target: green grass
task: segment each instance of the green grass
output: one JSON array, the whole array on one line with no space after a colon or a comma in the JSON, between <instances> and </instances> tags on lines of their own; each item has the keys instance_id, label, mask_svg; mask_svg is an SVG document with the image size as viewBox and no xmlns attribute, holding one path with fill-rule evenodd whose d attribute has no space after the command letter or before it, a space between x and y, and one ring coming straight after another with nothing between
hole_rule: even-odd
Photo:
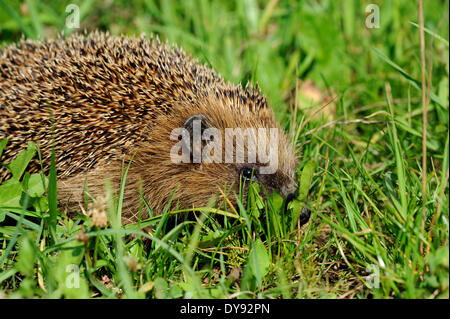
<instances>
[{"instance_id":1,"label":"green grass","mask_svg":"<svg viewBox=\"0 0 450 319\"><path fill-rule=\"evenodd\" d=\"M299 229L291 229L290 215L283 212L280 198L274 196L264 203L255 191L248 207L239 206L222 211L206 208L194 212L198 222L185 220L180 211L165 211L162 215L124 227L120 226L121 200L106 189L105 200L109 226L104 228L93 225L92 218L84 216L71 220L56 210L57 181L52 173L48 176L26 174L26 165L32 156L40 156L32 145L8 165L13 177L0 186L0 294L8 297L127 298L199 298L449 298L449 200L448 187L449 141L449 90L448 1L424 1L427 73L431 68L426 149L427 153L426 195L422 195L422 140L421 65L417 6L415 1L219 1L135 1L131 7L128 1L0 1L0 46L16 41L24 34L30 38L52 37L65 28L65 6L71 2L80 5L81 28L109 30L113 34L155 33L213 67L228 80L237 83L257 82L290 136L301 159L299 171L312 160L315 164L307 202L312 212L311 222ZM376 2L380 7L380 29L365 28L365 6ZM376 280L370 276L375 267L379 272L379 288L372 287ZM79 288L69 288L76 281L73 269L80 270ZM175 226L169 228L170 216L176 216ZM0 142L0 156L7 144ZM268 217L265 221L259 217L263 212ZM222 216L223 225L218 223L218 215Z\"/></svg>"}]
</instances>

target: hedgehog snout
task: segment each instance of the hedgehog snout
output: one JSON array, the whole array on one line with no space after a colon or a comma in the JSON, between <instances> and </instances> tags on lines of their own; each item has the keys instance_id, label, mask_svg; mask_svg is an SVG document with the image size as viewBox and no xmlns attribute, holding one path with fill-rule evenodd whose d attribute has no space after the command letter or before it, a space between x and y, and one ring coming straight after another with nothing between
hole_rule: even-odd
<instances>
[{"instance_id":1,"label":"hedgehog snout","mask_svg":"<svg viewBox=\"0 0 450 319\"><path fill-rule=\"evenodd\" d=\"M298 186L297 183L293 182L287 184L282 186L280 190L283 197L287 199L290 195L293 195L295 191L296 191Z\"/></svg>"}]
</instances>

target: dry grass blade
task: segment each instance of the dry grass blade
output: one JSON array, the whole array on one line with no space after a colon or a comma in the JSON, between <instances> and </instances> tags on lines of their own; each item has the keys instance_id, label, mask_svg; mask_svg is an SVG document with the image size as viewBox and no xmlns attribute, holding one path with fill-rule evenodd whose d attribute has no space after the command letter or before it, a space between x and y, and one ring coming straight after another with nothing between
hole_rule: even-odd
<instances>
[{"instance_id":1,"label":"dry grass blade","mask_svg":"<svg viewBox=\"0 0 450 319\"><path fill-rule=\"evenodd\" d=\"M418 0L418 11L419 29L420 45L421 67L422 106L423 110L422 117L422 199L425 203L426 197L427 185L427 148L426 144L427 138L427 121L428 105L427 92L426 69L425 46L424 26L423 15L423 5L422 0ZM423 230L425 230L425 226L426 210L425 204L423 202L422 215L422 221L421 225ZM423 255L423 243L420 243L420 250Z\"/></svg>"}]
</instances>

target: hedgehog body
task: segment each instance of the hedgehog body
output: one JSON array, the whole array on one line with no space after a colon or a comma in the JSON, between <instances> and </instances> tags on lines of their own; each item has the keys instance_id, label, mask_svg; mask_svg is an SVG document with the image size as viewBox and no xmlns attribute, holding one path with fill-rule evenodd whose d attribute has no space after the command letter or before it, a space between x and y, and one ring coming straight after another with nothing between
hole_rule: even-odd
<instances>
[{"instance_id":1,"label":"hedgehog body","mask_svg":"<svg viewBox=\"0 0 450 319\"><path fill-rule=\"evenodd\" d=\"M296 190L295 175L296 159L286 137L276 122L273 112L267 105L265 98L257 89L244 88L226 82L211 69L198 63L180 50L146 38L117 37L97 32L86 35L74 35L67 38L42 42L23 40L18 44L7 47L0 53L0 138L7 137L9 141L0 162L12 158L32 140L40 146L43 164L50 164L51 148L54 142L57 165L59 198L63 207L78 207L83 200L84 185L94 197L104 194L105 178L109 178L116 187L120 180L123 163L132 162L126 180L123 222L136 221L140 199L137 191L141 193L155 213L161 213L174 192L173 207L187 208L203 206L221 190L231 190L230 200L238 190L243 168L257 168L259 162L249 165L233 163L172 163L170 153L175 142L170 137L173 130L185 126L187 119L201 115L204 122L222 132L227 128L276 128L280 130L277 142L277 172L258 177L258 181L268 190L274 190L286 196ZM40 172L40 165L37 158L29 167L30 172ZM0 182L7 177L7 170L0 168Z\"/></svg>"}]
</instances>

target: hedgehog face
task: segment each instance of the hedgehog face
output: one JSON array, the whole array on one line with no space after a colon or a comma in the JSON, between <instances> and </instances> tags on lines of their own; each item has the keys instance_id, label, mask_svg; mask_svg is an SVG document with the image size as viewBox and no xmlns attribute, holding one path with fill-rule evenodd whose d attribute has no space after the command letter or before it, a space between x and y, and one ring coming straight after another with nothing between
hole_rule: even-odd
<instances>
[{"instance_id":1,"label":"hedgehog face","mask_svg":"<svg viewBox=\"0 0 450 319\"><path fill-rule=\"evenodd\" d=\"M174 208L178 202L180 208L201 207L206 206L213 197L221 204L224 193L228 200L236 204L235 198L239 193L239 187L243 181L247 186L244 190L244 199L247 198L250 178L260 186L262 197L275 191L287 199L297 189L295 178L296 159L286 136L275 120L272 111L256 114L247 110L243 111L225 104L221 101L203 103L195 107L179 107L178 117L163 115L156 121L166 125L156 128L149 134L150 138L139 149L144 150L137 155L135 160L142 175L142 182L146 199L155 212L163 210L174 190Z\"/></svg>"},{"instance_id":2,"label":"hedgehog face","mask_svg":"<svg viewBox=\"0 0 450 319\"><path fill-rule=\"evenodd\" d=\"M186 152L185 158L190 163L197 163L200 169L210 173L210 177L221 176L220 182L224 187L233 185L232 189L237 193L242 182L248 186L244 188L244 198L247 198L248 187L250 181L258 183L262 191L263 198L274 190L286 198L296 190L297 186L295 179L295 158L280 127L271 120L263 120L254 126L249 127L245 119L239 124L247 125L242 128L222 120L217 122L208 114L196 114L187 119L183 127L188 142L182 139L180 143ZM241 118L237 113L233 118Z\"/></svg>"}]
</instances>

